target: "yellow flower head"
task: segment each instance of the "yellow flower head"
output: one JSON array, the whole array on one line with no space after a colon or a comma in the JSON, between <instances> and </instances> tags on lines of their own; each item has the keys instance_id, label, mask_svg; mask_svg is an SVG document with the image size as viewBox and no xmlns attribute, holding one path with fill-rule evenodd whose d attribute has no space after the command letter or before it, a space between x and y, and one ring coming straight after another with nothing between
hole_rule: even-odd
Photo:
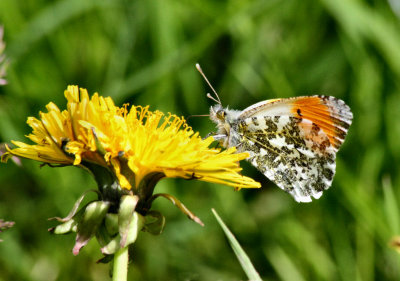
<instances>
[{"instance_id":1,"label":"yellow flower head","mask_svg":"<svg viewBox=\"0 0 400 281\"><path fill-rule=\"evenodd\" d=\"M188 126L184 119L171 114L165 115L158 111L149 111L147 107L133 106L128 110L127 106L121 107L116 107L110 97L101 97L96 93L90 98L86 90L75 86L69 86L64 95L68 101L66 110L62 111L53 103L46 105L47 113L40 112L40 118L29 117L27 123L34 129L27 137L36 144L31 145L16 141L11 142L18 148L9 149L3 160L12 155L31 159L51 164L74 165L79 165L86 168L93 164L106 168L114 174L122 189L135 191L147 176L154 175L159 179L163 177L179 177L187 179L196 179L209 182L226 184L238 188L257 188L261 185L250 178L238 174L241 170L237 162L248 157L247 153L235 153L235 147L224 151L209 147L213 140L212 136L204 140Z\"/></svg>"}]
</instances>

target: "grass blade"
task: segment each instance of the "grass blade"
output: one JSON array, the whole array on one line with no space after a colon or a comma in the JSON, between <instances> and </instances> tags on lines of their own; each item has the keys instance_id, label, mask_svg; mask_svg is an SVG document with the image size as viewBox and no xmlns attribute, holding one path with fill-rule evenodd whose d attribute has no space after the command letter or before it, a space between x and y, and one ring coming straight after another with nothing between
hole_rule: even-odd
<instances>
[{"instance_id":1,"label":"grass blade","mask_svg":"<svg viewBox=\"0 0 400 281\"><path fill-rule=\"evenodd\" d=\"M239 261L249 280L262 280L251 262L249 258L240 245L234 236L229 229L224 223L214 208L212 211L218 222L222 228L233 250Z\"/></svg>"}]
</instances>

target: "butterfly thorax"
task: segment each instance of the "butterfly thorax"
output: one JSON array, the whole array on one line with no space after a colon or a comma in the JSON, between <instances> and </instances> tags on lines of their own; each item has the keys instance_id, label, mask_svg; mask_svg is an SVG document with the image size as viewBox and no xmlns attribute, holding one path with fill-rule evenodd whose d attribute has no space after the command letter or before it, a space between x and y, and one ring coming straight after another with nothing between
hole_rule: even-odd
<instances>
[{"instance_id":1,"label":"butterfly thorax","mask_svg":"<svg viewBox=\"0 0 400 281\"><path fill-rule=\"evenodd\" d=\"M224 108L219 104L210 107L210 118L217 126L217 132L214 138L220 141L221 145L225 147L230 147L235 146L239 144L239 135L237 134L237 130L232 130L232 128L237 126L238 121L238 117L242 111L235 110L231 110L227 108Z\"/></svg>"}]
</instances>

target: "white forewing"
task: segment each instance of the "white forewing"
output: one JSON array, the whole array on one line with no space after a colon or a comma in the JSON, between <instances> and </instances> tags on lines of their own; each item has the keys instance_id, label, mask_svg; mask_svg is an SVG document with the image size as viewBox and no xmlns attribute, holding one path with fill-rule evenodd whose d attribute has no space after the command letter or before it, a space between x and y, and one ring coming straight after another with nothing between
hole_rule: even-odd
<instances>
[{"instance_id":1,"label":"white forewing","mask_svg":"<svg viewBox=\"0 0 400 281\"><path fill-rule=\"evenodd\" d=\"M239 117L243 119L255 116L273 116L292 115L290 110L292 106L290 103L290 99L276 99L274 100L268 100L260 102L248 107L242 111Z\"/></svg>"}]
</instances>

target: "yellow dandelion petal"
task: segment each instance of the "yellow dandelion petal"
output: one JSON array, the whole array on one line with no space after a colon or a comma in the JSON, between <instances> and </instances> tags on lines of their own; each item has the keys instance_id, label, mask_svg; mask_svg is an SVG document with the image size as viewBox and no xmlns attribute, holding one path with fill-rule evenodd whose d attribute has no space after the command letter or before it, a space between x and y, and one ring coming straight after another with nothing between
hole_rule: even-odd
<instances>
[{"instance_id":1,"label":"yellow dandelion petal","mask_svg":"<svg viewBox=\"0 0 400 281\"><path fill-rule=\"evenodd\" d=\"M120 186L125 189L131 189L132 186L126 177L123 173L121 168L120 161L114 158L115 159L111 159L111 163L114 169L116 176L118 179Z\"/></svg>"},{"instance_id":2,"label":"yellow dandelion petal","mask_svg":"<svg viewBox=\"0 0 400 281\"><path fill-rule=\"evenodd\" d=\"M179 177L188 179L192 178L204 181L224 184L240 188L244 187L251 188L255 188L260 187L260 184L249 178L239 174L241 169L238 164L239 161L248 157L248 153L235 154L235 149L233 148L222 152L218 149L212 149L208 147L214 139L210 138L203 140L186 124L185 120L174 115L164 116L160 111L150 112L147 107L144 108L138 107L127 115L127 119L131 124L130 128L135 131L129 134L130 142L132 146L131 150L126 151L126 156L129 160L128 164L130 168L135 174L136 187L146 175L156 172L163 173L167 177Z\"/></svg>"},{"instance_id":3,"label":"yellow dandelion petal","mask_svg":"<svg viewBox=\"0 0 400 281\"><path fill-rule=\"evenodd\" d=\"M21 142L13 142L18 148L8 151L12 154L16 156L32 159L47 163L70 164L74 161L62 150L63 142L71 136L71 132L68 128L69 119L66 116L61 114L60 110L54 104L50 103L47 107L49 111L48 113L40 113L41 120L31 117L28 118L27 123L32 127L33 132L27 137L36 144L32 145L28 145Z\"/></svg>"}]
</instances>

